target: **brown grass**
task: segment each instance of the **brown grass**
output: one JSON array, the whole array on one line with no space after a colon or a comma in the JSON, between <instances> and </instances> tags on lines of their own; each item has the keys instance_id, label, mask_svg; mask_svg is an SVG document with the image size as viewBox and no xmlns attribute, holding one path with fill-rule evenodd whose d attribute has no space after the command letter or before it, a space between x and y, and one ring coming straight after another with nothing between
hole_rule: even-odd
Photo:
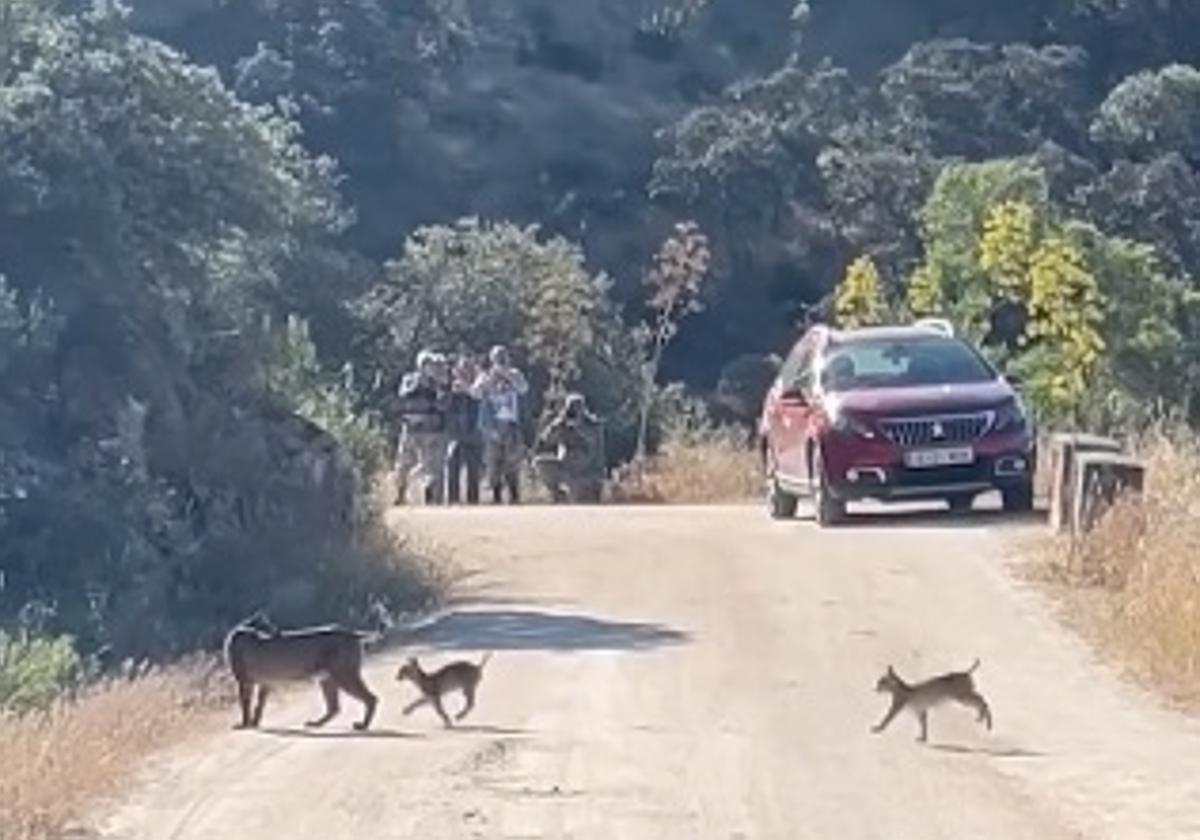
<instances>
[{"instance_id":1,"label":"brown grass","mask_svg":"<svg viewBox=\"0 0 1200 840\"><path fill-rule=\"evenodd\" d=\"M109 678L88 687L72 700L63 700L48 712L17 716L0 711L0 840L51 840L82 821L107 797L121 795L146 758L199 732L226 727L230 721L213 713L232 705L236 697L231 678L218 657L197 655L175 665L151 670L136 678ZM453 569L445 552L389 526L383 513L387 505L374 504L359 527L355 549L344 560L340 572L350 596L396 580L416 612L430 609L453 588Z\"/></svg>"},{"instance_id":2,"label":"brown grass","mask_svg":"<svg viewBox=\"0 0 1200 840\"><path fill-rule=\"evenodd\" d=\"M85 816L87 808L103 797L120 792L146 756L202 728L216 724L210 711L230 701L231 688L209 658L197 658L189 663L147 674L135 680L110 680L89 689L73 702L63 702L49 712L22 716L0 716L0 835L5 840L50 840Z\"/></svg>"},{"instance_id":3,"label":"brown grass","mask_svg":"<svg viewBox=\"0 0 1200 840\"><path fill-rule=\"evenodd\" d=\"M1148 467L1146 496L1141 500L1122 500L1106 514L1093 532L1076 542L1065 538L1056 541L1050 554L1049 568L1074 616L1092 639L1124 668L1165 695L1170 700L1194 708L1200 708L1200 439L1183 435L1159 435L1140 447Z\"/></svg>"},{"instance_id":4,"label":"brown grass","mask_svg":"<svg viewBox=\"0 0 1200 840\"><path fill-rule=\"evenodd\" d=\"M612 489L612 501L630 504L712 504L742 502L759 497L762 492L763 482L757 454L731 434L714 434L698 440L668 441L660 453L641 464L633 463L618 471Z\"/></svg>"}]
</instances>

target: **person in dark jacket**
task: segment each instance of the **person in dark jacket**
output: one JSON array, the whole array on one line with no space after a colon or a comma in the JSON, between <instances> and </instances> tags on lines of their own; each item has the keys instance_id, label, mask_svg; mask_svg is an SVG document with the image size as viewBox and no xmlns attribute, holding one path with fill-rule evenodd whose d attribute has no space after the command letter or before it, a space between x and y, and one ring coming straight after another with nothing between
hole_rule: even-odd
<instances>
[{"instance_id":1,"label":"person in dark jacket","mask_svg":"<svg viewBox=\"0 0 1200 840\"><path fill-rule=\"evenodd\" d=\"M572 393L567 396L562 409L540 435L539 444L553 449L553 453L540 455L535 458L534 465L540 479L555 502L596 503L601 501L603 489L605 462L602 420L591 413L582 394Z\"/></svg>"},{"instance_id":2,"label":"person in dark jacket","mask_svg":"<svg viewBox=\"0 0 1200 840\"><path fill-rule=\"evenodd\" d=\"M406 504L410 486L415 483L419 487L420 499L424 504L439 504L443 500L446 449L446 403L448 392L444 357L427 349L418 355L416 369L404 377L399 389L399 407L402 431L397 450L397 504Z\"/></svg>"},{"instance_id":3,"label":"person in dark jacket","mask_svg":"<svg viewBox=\"0 0 1200 840\"><path fill-rule=\"evenodd\" d=\"M465 496L468 504L479 504L482 478L484 445L480 422L480 400L471 393L479 374L479 365L472 355L464 353L459 356L455 363L447 406L447 432L449 444L446 481L447 498L448 504L458 504L462 499L462 482L464 471L466 480Z\"/></svg>"}]
</instances>

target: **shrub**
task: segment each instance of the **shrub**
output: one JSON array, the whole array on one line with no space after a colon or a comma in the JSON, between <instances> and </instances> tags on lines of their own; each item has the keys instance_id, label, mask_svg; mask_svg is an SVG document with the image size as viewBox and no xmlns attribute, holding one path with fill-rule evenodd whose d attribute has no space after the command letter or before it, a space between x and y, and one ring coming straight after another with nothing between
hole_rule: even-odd
<instances>
[{"instance_id":1,"label":"shrub","mask_svg":"<svg viewBox=\"0 0 1200 840\"><path fill-rule=\"evenodd\" d=\"M19 714L48 707L81 675L83 662L69 637L47 638L8 634L0 629L0 712L9 711Z\"/></svg>"},{"instance_id":2,"label":"shrub","mask_svg":"<svg viewBox=\"0 0 1200 840\"><path fill-rule=\"evenodd\" d=\"M260 328L263 351L263 375L266 391L284 406L330 433L354 459L361 478L368 480L386 465L388 448L384 428L374 413L358 410L354 396L353 369L347 365L341 380L334 378L322 367L307 321L291 314L278 329L266 318Z\"/></svg>"},{"instance_id":3,"label":"shrub","mask_svg":"<svg viewBox=\"0 0 1200 840\"><path fill-rule=\"evenodd\" d=\"M673 386L660 393L656 413L663 432L656 454L645 460L637 460L616 470L612 493L614 501L628 503L687 504L714 504L746 501L758 495L762 486L761 471L756 454L749 445L745 428L733 425L719 425L712 421L705 404L684 394L680 388Z\"/></svg>"},{"instance_id":4,"label":"shrub","mask_svg":"<svg viewBox=\"0 0 1200 840\"><path fill-rule=\"evenodd\" d=\"M1182 433L1170 435L1158 434L1141 447L1148 465L1148 486L1142 500L1126 498L1108 511L1093 531L1074 544L1064 542L1057 545L1057 568L1073 584L1103 596L1086 600L1088 625L1096 634L1099 642L1125 665L1178 699L1200 703L1200 472L1200 438Z\"/></svg>"}]
</instances>

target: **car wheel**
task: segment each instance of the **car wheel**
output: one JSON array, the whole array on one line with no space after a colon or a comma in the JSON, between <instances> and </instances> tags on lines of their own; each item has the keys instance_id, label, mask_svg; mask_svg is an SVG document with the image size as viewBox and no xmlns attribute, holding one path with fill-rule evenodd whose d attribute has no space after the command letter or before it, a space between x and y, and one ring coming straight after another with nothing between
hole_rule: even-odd
<instances>
[{"instance_id":1,"label":"car wheel","mask_svg":"<svg viewBox=\"0 0 1200 840\"><path fill-rule=\"evenodd\" d=\"M946 500L951 511L957 513L966 513L971 511L973 507L975 499L975 494L971 493L961 493L948 496Z\"/></svg>"},{"instance_id":2,"label":"car wheel","mask_svg":"<svg viewBox=\"0 0 1200 840\"><path fill-rule=\"evenodd\" d=\"M792 519L795 515L798 505L798 499L796 495L789 493L781 488L777 479L773 477L769 480L768 493L768 507L771 518L778 520Z\"/></svg>"},{"instance_id":3,"label":"car wheel","mask_svg":"<svg viewBox=\"0 0 1200 840\"><path fill-rule=\"evenodd\" d=\"M835 498L830 490L819 450L813 454L812 466L813 482L813 496L814 516L818 526L827 527L839 524L845 520L847 514L845 501Z\"/></svg>"},{"instance_id":4,"label":"car wheel","mask_svg":"<svg viewBox=\"0 0 1200 840\"><path fill-rule=\"evenodd\" d=\"M1020 485L1008 488L1002 489L1002 501L1004 511L1010 513L1026 513L1032 511L1034 507L1034 495L1032 482L1026 482Z\"/></svg>"},{"instance_id":5,"label":"car wheel","mask_svg":"<svg viewBox=\"0 0 1200 840\"><path fill-rule=\"evenodd\" d=\"M798 499L796 495L787 492L781 487L776 474L773 457L768 449L765 455L764 465L767 476L767 501L768 511L772 519L781 520L794 518L798 505Z\"/></svg>"}]
</instances>

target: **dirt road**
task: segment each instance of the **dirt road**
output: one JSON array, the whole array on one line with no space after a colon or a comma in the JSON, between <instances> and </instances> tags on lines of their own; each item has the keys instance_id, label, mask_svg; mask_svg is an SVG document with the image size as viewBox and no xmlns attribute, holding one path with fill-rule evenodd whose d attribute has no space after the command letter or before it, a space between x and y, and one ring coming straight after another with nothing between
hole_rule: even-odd
<instances>
[{"instance_id":1,"label":"dirt road","mask_svg":"<svg viewBox=\"0 0 1200 840\"><path fill-rule=\"evenodd\" d=\"M264 733L226 733L184 748L152 769L156 777L107 821L106 835L124 840L349 840L489 838L746 838L915 840L1200 837L1200 729L1115 680L1049 618L1037 595L1014 584L1004 568L1006 546L1029 530L991 517L874 519L824 533L805 522L771 523L756 508L559 510L530 508L409 513L406 522L458 549L473 595L414 633L413 645L432 663L494 649L476 712L460 732L444 732L430 711L400 716L413 691L390 681L402 650L377 658L368 677L384 699L376 732L363 738L348 732L355 706L320 735L298 727L319 702L313 690L269 709ZM867 733L887 706L872 686L887 662L910 678L966 665L981 657L977 679L995 711L995 732L982 732L965 710L933 713L930 745L917 745L913 720L902 717L882 736Z\"/></svg>"}]
</instances>

